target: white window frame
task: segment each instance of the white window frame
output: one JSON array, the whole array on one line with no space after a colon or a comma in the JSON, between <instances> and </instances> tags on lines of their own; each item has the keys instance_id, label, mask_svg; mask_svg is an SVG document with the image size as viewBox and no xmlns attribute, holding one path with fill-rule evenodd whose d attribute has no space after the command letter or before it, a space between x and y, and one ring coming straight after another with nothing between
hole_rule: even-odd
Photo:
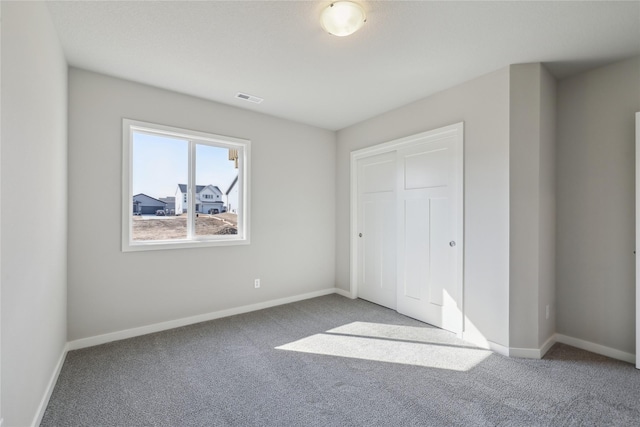
<instances>
[{"instance_id":1,"label":"white window frame","mask_svg":"<svg viewBox=\"0 0 640 427\"><path fill-rule=\"evenodd\" d=\"M123 122L122 195L122 252L208 247L217 246L246 245L250 243L250 205L249 201L250 187L250 160L251 140L218 135L168 126L133 120L124 118ZM153 241L132 241L133 207L132 175L133 145L133 133L143 133L185 140L189 141L187 199L187 239L177 239ZM234 235L199 236L195 235L195 215L196 193L195 170L196 144L210 145L235 149L240 153L238 183L239 194L238 201L238 234Z\"/></svg>"}]
</instances>

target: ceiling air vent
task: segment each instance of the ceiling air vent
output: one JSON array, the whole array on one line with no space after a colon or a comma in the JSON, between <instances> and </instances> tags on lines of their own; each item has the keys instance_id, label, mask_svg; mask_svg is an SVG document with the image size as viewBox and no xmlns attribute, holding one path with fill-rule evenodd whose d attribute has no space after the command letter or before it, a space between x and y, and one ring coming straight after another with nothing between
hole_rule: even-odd
<instances>
[{"instance_id":1,"label":"ceiling air vent","mask_svg":"<svg viewBox=\"0 0 640 427\"><path fill-rule=\"evenodd\" d=\"M253 103L260 104L263 100L264 99L255 96L239 92L239 93L236 94L236 98L248 101Z\"/></svg>"}]
</instances>

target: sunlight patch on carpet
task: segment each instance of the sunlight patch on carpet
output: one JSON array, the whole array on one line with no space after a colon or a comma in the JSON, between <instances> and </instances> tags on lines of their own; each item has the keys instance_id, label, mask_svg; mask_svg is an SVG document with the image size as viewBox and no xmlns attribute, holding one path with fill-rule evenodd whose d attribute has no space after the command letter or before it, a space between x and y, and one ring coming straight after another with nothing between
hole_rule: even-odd
<instances>
[{"instance_id":1,"label":"sunlight patch on carpet","mask_svg":"<svg viewBox=\"0 0 640 427\"><path fill-rule=\"evenodd\" d=\"M491 355L491 351L455 343L448 332L435 328L425 328L361 322L355 322L318 334L314 335L275 348L276 349L299 352L393 363L459 371L468 371Z\"/></svg>"}]
</instances>

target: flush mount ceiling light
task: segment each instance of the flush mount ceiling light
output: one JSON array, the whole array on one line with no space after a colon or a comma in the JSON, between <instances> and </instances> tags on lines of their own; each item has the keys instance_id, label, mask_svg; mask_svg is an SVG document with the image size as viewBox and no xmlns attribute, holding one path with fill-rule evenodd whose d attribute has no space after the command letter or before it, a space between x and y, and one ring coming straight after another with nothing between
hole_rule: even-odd
<instances>
[{"instance_id":1,"label":"flush mount ceiling light","mask_svg":"<svg viewBox=\"0 0 640 427\"><path fill-rule=\"evenodd\" d=\"M333 35L340 36L347 36L354 33L362 27L366 21L365 11L359 4L348 1L338 1L333 3L324 9L321 15L321 24L324 30Z\"/></svg>"}]
</instances>

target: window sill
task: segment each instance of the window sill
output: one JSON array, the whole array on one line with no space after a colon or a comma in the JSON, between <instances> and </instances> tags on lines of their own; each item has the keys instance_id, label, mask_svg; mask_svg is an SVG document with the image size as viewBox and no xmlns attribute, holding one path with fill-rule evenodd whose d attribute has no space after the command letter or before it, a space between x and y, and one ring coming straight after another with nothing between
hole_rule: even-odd
<instances>
[{"instance_id":1,"label":"window sill","mask_svg":"<svg viewBox=\"0 0 640 427\"><path fill-rule=\"evenodd\" d=\"M248 239L241 239L235 238L231 239L201 240L181 240L165 241L143 242L137 242L122 245L122 252L134 252L143 251L166 250L196 248L217 247L226 246L247 245L251 243Z\"/></svg>"}]
</instances>

